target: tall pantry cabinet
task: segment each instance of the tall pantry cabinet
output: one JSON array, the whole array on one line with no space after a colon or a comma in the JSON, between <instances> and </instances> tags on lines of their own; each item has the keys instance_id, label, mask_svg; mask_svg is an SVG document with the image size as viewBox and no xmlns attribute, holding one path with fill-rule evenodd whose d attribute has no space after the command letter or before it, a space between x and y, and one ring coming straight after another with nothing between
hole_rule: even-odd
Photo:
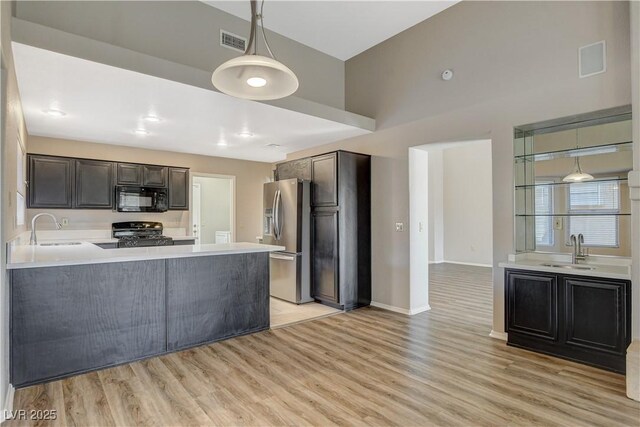
<instances>
[{"instance_id":1,"label":"tall pantry cabinet","mask_svg":"<svg viewBox=\"0 0 640 427\"><path fill-rule=\"evenodd\" d=\"M371 304L371 197L370 180L371 156L343 151L337 151L317 156L281 163L276 166L276 180L295 178L311 180L311 275L312 297L325 304L348 310Z\"/></svg>"}]
</instances>

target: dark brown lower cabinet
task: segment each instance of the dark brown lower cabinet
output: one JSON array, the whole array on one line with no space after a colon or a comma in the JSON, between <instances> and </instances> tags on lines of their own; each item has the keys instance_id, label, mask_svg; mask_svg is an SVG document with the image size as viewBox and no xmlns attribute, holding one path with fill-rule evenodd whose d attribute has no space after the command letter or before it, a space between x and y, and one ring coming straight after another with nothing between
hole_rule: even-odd
<instances>
[{"instance_id":1,"label":"dark brown lower cabinet","mask_svg":"<svg viewBox=\"0 0 640 427\"><path fill-rule=\"evenodd\" d=\"M311 226L312 232L311 244L312 262L313 266L311 270L311 283L313 283L313 294L315 298L325 303L339 305L340 301L339 289L338 264L339 255L338 244L338 209L315 210L312 214Z\"/></svg>"},{"instance_id":2,"label":"dark brown lower cabinet","mask_svg":"<svg viewBox=\"0 0 640 427\"><path fill-rule=\"evenodd\" d=\"M584 363L616 372L624 373L626 368L626 351L631 339L630 323L631 281L583 276L578 276L517 270L505 270L505 322L508 335L508 344Z\"/></svg>"}]
</instances>

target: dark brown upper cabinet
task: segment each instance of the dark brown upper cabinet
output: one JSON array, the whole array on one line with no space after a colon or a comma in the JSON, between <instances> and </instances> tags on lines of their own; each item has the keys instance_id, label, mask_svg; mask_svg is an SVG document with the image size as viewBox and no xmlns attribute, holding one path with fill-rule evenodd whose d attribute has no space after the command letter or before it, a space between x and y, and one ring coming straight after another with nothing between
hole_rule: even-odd
<instances>
[{"instance_id":1,"label":"dark brown upper cabinet","mask_svg":"<svg viewBox=\"0 0 640 427\"><path fill-rule=\"evenodd\" d=\"M337 172L337 153L330 154L311 158L311 177L312 185L311 198L313 207L334 206L338 205Z\"/></svg>"},{"instance_id":2,"label":"dark brown upper cabinet","mask_svg":"<svg viewBox=\"0 0 640 427\"><path fill-rule=\"evenodd\" d=\"M78 159L75 165L75 191L73 199L73 208L96 209L112 209L114 197L114 163L105 161Z\"/></svg>"},{"instance_id":3,"label":"dark brown upper cabinet","mask_svg":"<svg viewBox=\"0 0 640 427\"><path fill-rule=\"evenodd\" d=\"M75 160L69 158L35 155L28 155L28 199L27 197L28 208L72 208L73 181L74 177Z\"/></svg>"},{"instance_id":4,"label":"dark brown upper cabinet","mask_svg":"<svg viewBox=\"0 0 640 427\"><path fill-rule=\"evenodd\" d=\"M168 177L169 185L169 210L189 210L189 170L185 168L168 168L169 179Z\"/></svg>"},{"instance_id":5,"label":"dark brown upper cabinet","mask_svg":"<svg viewBox=\"0 0 640 427\"><path fill-rule=\"evenodd\" d=\"M143 186L148 187L166 187L167 185L168 168L163 166L149 165L143 165Z\"/></svg>"},{"instance_id":6,"label":"dark brown upper cabinet","mask_svg":"<svg viewBox=\"0 0 640 427\"><path fill-rule=\"evenodd\" d=\"M125 186L141 186L143 181L143 165L137 164L121 163L117 163L117 184Z\"/></svg>"}]
</instances>

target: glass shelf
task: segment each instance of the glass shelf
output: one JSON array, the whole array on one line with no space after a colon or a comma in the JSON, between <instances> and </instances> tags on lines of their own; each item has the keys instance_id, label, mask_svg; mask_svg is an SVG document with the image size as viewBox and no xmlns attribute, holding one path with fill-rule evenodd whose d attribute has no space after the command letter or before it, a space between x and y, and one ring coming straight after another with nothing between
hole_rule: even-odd
<instances>
[{"instance_id":1,"label":"glass shelf","mask_svg":"<svg viewBox=\"0 0 640 427\"><path fill-rule=\"evenodd\" d=\"M516 217L575 217L608 216L631 216L631 213L553 213L551 214L515 214Z\"/></svg>"},{"instance_id":2,"label":"glass shelf","mask_svg":"<svg viewBox=\"0 0 640 427\"><path fill-rule=\"evenodd\" d=\"M514 156L516 161L539 161L550 160L569 157L582 157L594 155L608 154L617 152L632 151L633 145L632 141L624 142L587 147L567 149L561 150L527 154Z\"/></svg>"},{"instance_id":3,"label":"glass shelf","mask_svg":"<svg viewBox=\"0 0 640 427\"><path fill-rule=\"evenodd\" d=\"M551 186L572 185L579 185L587 183L602 182L626 182L629 180L626 178L609 178L607 179L595 179L586 181L578 182L552 182L533 184L519 185L515 185L515 189L521 189L541 187Z\"/></svg>"}]
</instances>

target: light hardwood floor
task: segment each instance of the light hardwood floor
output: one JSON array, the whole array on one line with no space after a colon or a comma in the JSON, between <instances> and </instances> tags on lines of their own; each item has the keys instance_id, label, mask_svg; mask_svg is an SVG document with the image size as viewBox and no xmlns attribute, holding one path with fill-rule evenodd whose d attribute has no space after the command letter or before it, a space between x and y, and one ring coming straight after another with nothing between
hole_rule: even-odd
<instances>
[{"instance_id":1,"label":"light hardwood floor","mask_svg":"<svg viewBox=\"0 0 640 427\"><path fill-rule=\"evenodd\" d=\"M640 403L625 398L624 377L586 366L506 346L504 342L490 339L492 294L490 269L440 264L431 267L431 311L410 317L374 308L367 308L239 338L16 391L15 409L57 409L60 417L54 422L39 425L73 425L84 426L129 425L458 425L464 426L549 425L575 426L580 425L640 425Z\"/></svg>"},{"instance_id":2,"label":"light hardwood floor","mask_svg":"<svg viewBox=\"0 0 640 427\"><path fill-rule=\"evenodd\" d=\"M313 302L299 305L271 297L270 300L270 327L274 329L289 325L340 313L342 311L337 309Z\"/></svg>"}]
</instances>

